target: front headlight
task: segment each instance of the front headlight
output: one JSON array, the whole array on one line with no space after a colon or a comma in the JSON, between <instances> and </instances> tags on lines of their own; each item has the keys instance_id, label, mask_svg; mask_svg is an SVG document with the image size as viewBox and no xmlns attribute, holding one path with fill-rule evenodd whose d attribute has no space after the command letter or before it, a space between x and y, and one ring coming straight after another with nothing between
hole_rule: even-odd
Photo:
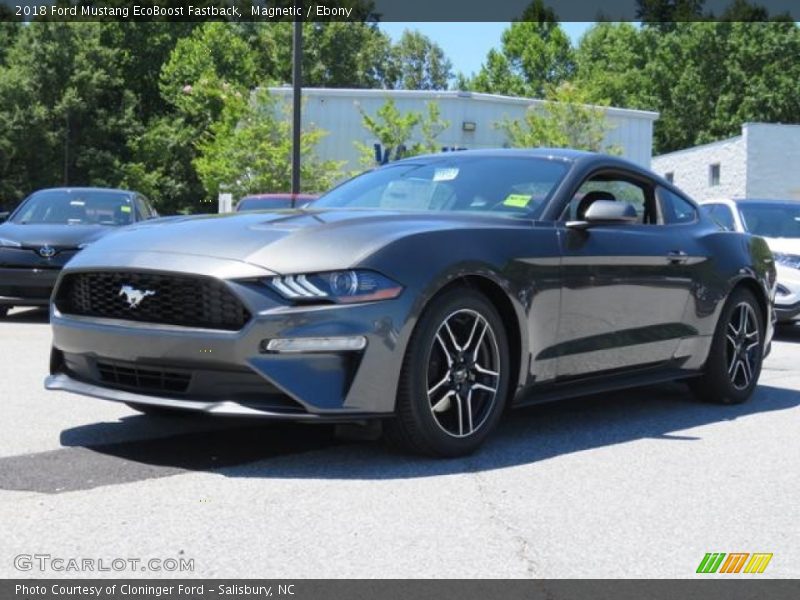
<instances>
[{"instance_id":1,"label":"front headlight","mask_svg":"<svg viewBox=\"0 0 800 600\"><path fill-rule=\"evenodd\" d=\"M800 269L800 256L792 254L780 253L773 253L773 255L775 262L784 266L791 267L791 268Z\"/></svg>"},{"instance_id":2,"label":"front headlight","mask_svg":"<svg viewBox=\"0 0 800 600\"><path fill-rule=\"evenodd\" d=\"M286 299L293 301L327 301L339 303L351 303L377 301L396 298L403 290L402 286L388 278L376 272L364 270L348 270L320 273L291 275L272 277L265 280L268 286Z\"/></svg>"},{"instance_id":3,"label":"front headlight","mask_svg":"<svg viewBox=\"0 0 800 600\"><path fill-rule=\"evenodd\" d=\"M15 241L2 238L0 238L0 247L7 247L18 248L23 247L21 243Z\"/></svg>"}]
</instances>

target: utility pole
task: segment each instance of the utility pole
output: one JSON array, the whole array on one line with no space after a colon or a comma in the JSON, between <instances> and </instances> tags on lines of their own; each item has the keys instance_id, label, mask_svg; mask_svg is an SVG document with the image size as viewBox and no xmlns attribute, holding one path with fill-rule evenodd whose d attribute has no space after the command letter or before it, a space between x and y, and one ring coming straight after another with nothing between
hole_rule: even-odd
<instances>
[{"instance_id":1,"label":"utility pole","mask_svg":"<svg viewBox=\"0 0 800 600\"><path fill-rule=\"evenodd\" d=\"M65 122L64 145L64 154L63 177L63 185L66 186L69 184L69 127L70 129L69 120L69 109L67 109L65 113Z\"/></svg>"},{"instance_id":2,"label":"utility pole","mask_svg":"<svg viewBox=\"0 0 800 600\"><path fill-rule=\"evenodd\" d=\"M292 194L298 194L300 190L301 179L300 174L301 113L302 85L302 21L296 17L293 26L293 60L292 70L293 92L293 118L292 141L292 177L291 190Z\"/></svg>"}]
</instances>

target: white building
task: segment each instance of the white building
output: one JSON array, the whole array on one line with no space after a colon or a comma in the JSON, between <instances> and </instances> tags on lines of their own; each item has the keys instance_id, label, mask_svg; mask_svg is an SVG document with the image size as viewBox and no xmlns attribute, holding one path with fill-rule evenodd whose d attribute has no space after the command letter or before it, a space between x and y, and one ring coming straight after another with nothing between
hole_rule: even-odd
<instances>
[{"instance_id":1,"label":"white building","mask_svg":"<svg viewBox=\"0 0 800 600\"><path fill-rule=\"evenodd\" d=\"M425 113L428 101L438 102L442 120L449 121L450 125L437 139L442 147L471 149L504 147L508 145L505 133L496 125L506 119L522 120L529 107L541 106L543 102L539 100L469 92L314 88L304 88L302 120L304 130L312 125L329 133L318 146L319 158L348 161L347 168L356 169L359 165L359 152L354 142L372 145L377 142L363 126L360 110L372 116L391 97L400 112L415 111ZM606 146L619 146L624 157L648 168L652 154L652 139L653 123L658 117L658 113L609 107L604 109L610 128L605 139ZM286 102L291 102L292 88L269 88L270 93Z\"/></svg>"},{"instance_id":2,"label":"white building","mask_svg":"<svg viewBox=\"0 0 800 600\"><path fill-rule=\"evenodd\" d=\"M800 199L800 125L749 123L743 125L741 136L653 157L652 169L672 182L699 201L718 198L793 199Z\"/></svg>"}]
</instances>

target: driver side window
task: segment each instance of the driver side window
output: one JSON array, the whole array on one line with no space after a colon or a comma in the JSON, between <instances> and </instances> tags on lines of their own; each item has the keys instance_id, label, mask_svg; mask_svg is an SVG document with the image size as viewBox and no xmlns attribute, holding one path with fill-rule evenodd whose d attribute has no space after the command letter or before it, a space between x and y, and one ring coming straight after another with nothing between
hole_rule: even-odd
<instances>
[{"instance_id":1,"label":"driver side window","mask_svg":"<svg viewBox=\"0 0 800 600\"><path fill-rule=\"evenodd\" d=\"M586 212L595 201L602 200L627 202L635 208L639 224L659 224L659 218L652 187L637 182L606 175L599 175L586 180L577 191L567 206L562 216L563 220L572 220L579 221L584 219Z\"/></svg>"}]
</instances>

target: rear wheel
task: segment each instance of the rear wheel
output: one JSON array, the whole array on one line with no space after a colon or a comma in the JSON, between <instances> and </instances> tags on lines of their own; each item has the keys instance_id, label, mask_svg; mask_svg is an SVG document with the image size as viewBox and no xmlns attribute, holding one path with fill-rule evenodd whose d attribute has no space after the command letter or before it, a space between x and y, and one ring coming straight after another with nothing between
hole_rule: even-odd
<instances>
[{"instance_id":1,"label":"rear wheel","mask_svg":"<svg viewBox=\"0 0 800 600\"><path fill-rule=\"evenodd\" d=\"M396 418L387 425L386 434L390 441L410 451L434 456L451 457L469 454L479 447L499 421L507 396L509 381L509 352L507 338L502 322L495 308L484 296L470 289L457 288L435 299L425 310L413 334L405 357L397 395Z\"/></svg>"},{"instance_id":2,"label":"rear wheel","mask_svg":"<svg viewBox=\"0 0 800 600\"><path fill-rule=\"evenodd\" d=\"M693 391L701 400L722 404L736 404L744 402L750 397L757 384L761 369L763 357L764 324L759 305L753 293L741 288L734 291L723 309L712 343L704 374L689 383Z\"/></svg>"}]
</instances>

